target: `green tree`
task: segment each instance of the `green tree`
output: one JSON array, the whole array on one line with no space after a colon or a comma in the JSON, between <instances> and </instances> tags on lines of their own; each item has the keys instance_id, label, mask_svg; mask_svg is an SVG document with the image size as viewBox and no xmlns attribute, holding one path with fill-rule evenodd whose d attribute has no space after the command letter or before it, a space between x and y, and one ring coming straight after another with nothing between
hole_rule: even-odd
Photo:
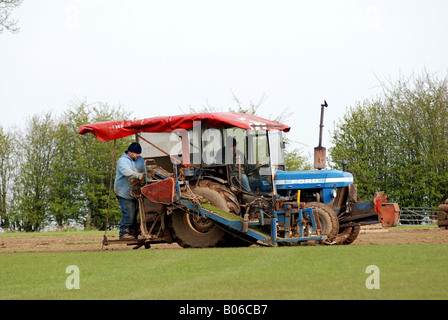
<instances>
[{"instance_id":1,"label":"green tree","mask_svg":"<svg viewBox=\"0 0 448 320\"><path fill-rule=\"evenodd\" d=\"M131 115L120 107L110 107L107 103L89 104L83 101L75 104L64 116L64 127L70 140L65 143L66 148L71 153L67 155L67 161L71 163L69 173L73 180L73 185L76 190L76 207L79 212L77 221L82 223L88 228L105 229L106 215L109 201L110 179L112 167L121 155L133 138L130 137L107 143L102 142L92 135L79 135L78 130L79 126L91 123L129 119ZM118 202L112 190L110 201L110 214L109 219L110 225L116 225L121 217ZM116 172L112 171L114 178ZM114 154L114 144L115 146L115 157Z\"/></svg>"},{"instance_id":2,"label":"green tree","mask_svg":"<svg viewBox=\"0 0 448 320\"><path fill-rule=\"evenodd\" d=\"M74 141L75 135L74 130L70 127L68 118L65 113L59 120L54 132L54 140L57 147L55 157L58 159L52 163L51 171L54 178L51 181L50 208L52 219L60 229L74 222L80 223L83 219L83 208L84 204L80 196L82 188L80 187L79 180L80 171L76 159L76 154L77 150Z\"/></svg>"},{"instance_id":3,"label":"green tree","mask_svg":"<svg viewBox=\"0 0 448 320\"><path fill-rule=\"evenodd\" d=\"M285 160L286 170L289 171L294 171L311 170L312 168L311 164L309 162L308 158L302 154L302 152L297 148L292 149L294 150L285 150Z\"/></svg>"},{"instance_id":4,"label":"green tree","mask_svg":"<svg viewBox=\"0 0 448 320\"><path fill-rule=\"evenodd\" d=\"M14 135L9 131L5 131L0 125L0 227L5 229L9 229L11 227L10 222L10 195L8 191L10 190L12 179L14 175L14 169L15 167L13 162L15 149L15 142Z\"/></svg>"},{"instance_id":5,"label":"green tree","mask_svg":"<svg viewBox=\"0 0 448 320\"><path fill-rule=\"evenodd\" d=\"M0 199L2 223L5 227L22 231L38 231L54 222L59 228L76 222L88 228L104 229L109 202L110 181L115 172L113 171L114 143L103 143L91 135L79 136L79 125L105 121L128 119L130 115L119 107L113 108L104 103L88 104L84 101L76 103L58 119L50 112L32 116L26 123L24 130L18 132L15 140L0 130ZM110 225L117 225L121 216L118 203L112 191L110 201ZM116 144L116 157L128 146L132 136L127 139L119 139ZM11 145L15 141L17 147L14 166L11 166ZM9 185L12 200L7 210L6 192Z\"/></svg>"},{"instance_id":6,"label":"green tree","mask_svg":"<svg viewBox=\"0 0 448 320\"><path fill-rule=\"evenodd\" d=\"M57 159L55 156L57 148L54 142L55 120L49 111L41 116L34 115L26 122L25 129L18 141L19 149L19 169L15 178L14 187L14 220L19 230L28 231L38 231L45 225L49 218L49 209L51 189L51 181L54 177L51 170L53 162Z\"/></svg>"},{"instance_id":7,"label":"green tree","mask_svg":"<svg viewBox=\"0 0 448 320\"><path fill-rule=\"evenodd\" d=\"M375 191L384 190L389 198L403 206L436 206L448 196L448 150L447 146L448 96L448 78L439 79L425 72L420 76L401 79L394 83L382 83L383 91L382 95L360 103L349 109L343 118L335 127L332 137L333 147L330 151L332 166L340 167L341 160L347 160L349 170L354 174L355 182L359 185L358 192L361 196L371 198Z\"/></svg>"}]
</instances>

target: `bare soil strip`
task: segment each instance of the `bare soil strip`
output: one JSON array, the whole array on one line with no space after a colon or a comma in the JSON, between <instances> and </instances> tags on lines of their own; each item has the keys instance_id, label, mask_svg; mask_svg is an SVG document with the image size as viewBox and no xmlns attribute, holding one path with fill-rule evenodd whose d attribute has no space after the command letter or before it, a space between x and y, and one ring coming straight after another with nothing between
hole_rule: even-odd
<instances>
[{"instance_id":1,"label":"bare soil strip","mask_svg":"<svg viewBox=\"0 0 448 320\"><path fill-rule=\"evenodd\" d=\"M102 246L103 235L80 235L76 234L64 236L39 235L9 236L0 236L0 253L33 252L84 251L119 250L132 250L133 246L122 244L114 244L106 246ZM379 227L363 227L358 237L352 245L367 245L378 244L382 245L393 244L448 244L448 230L433 227L421 228L397 228L383 229ZM175 244L153 244L150 249L180 249L180 245ZM117 235L110 235L108 239L117 239Z\"/></svg>"}]
</instances>

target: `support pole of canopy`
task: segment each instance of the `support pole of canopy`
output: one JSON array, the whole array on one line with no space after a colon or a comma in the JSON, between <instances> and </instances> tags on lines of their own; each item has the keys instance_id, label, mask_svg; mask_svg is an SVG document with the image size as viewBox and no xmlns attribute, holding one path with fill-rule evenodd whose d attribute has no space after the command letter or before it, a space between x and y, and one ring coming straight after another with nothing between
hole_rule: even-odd
<instances>
[{"instance_id":1,"label":"support pole of canopy","mask_svg":"<svg viewBox=\"0 0 448 320\"><path fill-rule=\"evenodd\" d=\"M113 176L115 159L116 141L117 140L114 140L113 151L112 161L111 165L110 176L110 181L109 192L108 201L106 218L105 229L104 239L107 240L107 236L108 223L110 208L111 194L112 190ZM104 245L104 240L103 243Z\"/></svg>"}]
</instances>

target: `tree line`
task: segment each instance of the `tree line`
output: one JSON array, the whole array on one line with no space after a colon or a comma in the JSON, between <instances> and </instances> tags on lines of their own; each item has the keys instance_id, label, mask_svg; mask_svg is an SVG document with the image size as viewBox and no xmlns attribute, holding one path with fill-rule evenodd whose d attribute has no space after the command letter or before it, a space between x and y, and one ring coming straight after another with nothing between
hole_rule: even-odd
<instances>
[{"instance_id":1,"label":"tree line","mask_svg":"<svg viewBox=\"0 0 448 320\"><path fill-rule=\"evenodd\" d=\"M114 149L113 142L105 143L96 139L91 135L80 136L77 129L81 125L96 122L118 120L129 118L130 114L119 107L112 107L103 103L91 105L81 101L58 117L50 112L39 115L34 115L26 121L22 129L15 128L7 130L0 127L0 220L2 229L22 231L38 231L49 225L62 227L77 223L88 228L104 229L106 212L110 207L110 224L117 224L121 216L118 203L112 191L109 205L109 194L112 162ZM116 152L125 150L129 143L129 139L116 140Z\"/></svg>"},{"instance_id":2,"label":"tree line","mask_svg":"<svg viewBox=\"0 0 448 320\"><path fill-rule=\"evenodd\" d=\"M448 77L440 78L425 71L419 75L381 83L382 93L375 97L363 101L348 109L345 115L335 126L332 135L333 146L330 151L331 162L334 167L341 168L341 161L346 159L348 171L352 172L358 187L358 195L365 199L370 199L375 191L385 191L390 201L396 202L403 207L436 207L448 197Z\"/></svg>"}]
</instances>

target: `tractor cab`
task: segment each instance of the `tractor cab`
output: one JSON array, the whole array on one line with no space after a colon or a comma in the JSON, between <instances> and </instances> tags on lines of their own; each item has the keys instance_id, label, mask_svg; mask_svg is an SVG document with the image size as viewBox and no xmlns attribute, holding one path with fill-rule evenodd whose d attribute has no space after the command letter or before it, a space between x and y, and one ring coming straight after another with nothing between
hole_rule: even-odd
<instances>
[{"instance_id":1,"label":"tractor cab","mask_svg":"<svg viewBox=\"0 0 448 320\"><path fill-rule=\"evenodd\" d=\"M282 131L278 130L271 131L263 129L244 129L237 127L218 128L205 125L198 121L195 125L187 130L183 130L164 133L144 132L137 135L137 140L151 143L142 143L142 155L145 159L150 160L173 174L176 167L180 170L181 176L191 183L204 179L210 179L226 185L236 194L270 194L275 191L274 180L274 173L278 170L284 170L284 145L282 135Z\"/></svg>"}]
</instances>

